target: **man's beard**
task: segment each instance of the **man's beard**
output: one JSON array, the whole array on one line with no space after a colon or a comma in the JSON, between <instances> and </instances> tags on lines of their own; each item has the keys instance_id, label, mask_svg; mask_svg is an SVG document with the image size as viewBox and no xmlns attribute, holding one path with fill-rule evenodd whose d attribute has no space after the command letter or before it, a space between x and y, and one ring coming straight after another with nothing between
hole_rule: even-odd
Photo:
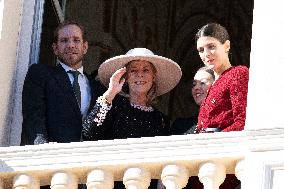
<instances>
[{"instance_id":1,"label":"man's beard","mask_svg":"<svg viewBox=\"0 0 284 189\"><path fill-rule=\"evenodd\" d=\"M74 59L70 58L67 57L67 58L63 56L58 57L59 60L66 65L70 67L76 66L77 65L82 62L83 59L83 55L80 56Z\"/></svg>"}]
</instances>

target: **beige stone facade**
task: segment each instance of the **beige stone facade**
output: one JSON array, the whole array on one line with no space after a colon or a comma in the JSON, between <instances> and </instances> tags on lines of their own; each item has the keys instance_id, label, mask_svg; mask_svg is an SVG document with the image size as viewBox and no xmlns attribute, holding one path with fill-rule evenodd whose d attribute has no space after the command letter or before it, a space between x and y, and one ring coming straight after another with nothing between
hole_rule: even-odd
<instances>
[{"instance_id":1,"label":"beige stone facade","mask_svg":"<svg viewBox=\"0 0 284 189\"><path fill-rule=\"evenodd\" d=\"M3 10L1 38L0 47L0 53L1 61L0 68L1 72L0 77L1 88L0 95L1 96L0 103L0 142L1 146L8 146L10 137L9 136L11 130L10 125L12 110L13 107L9 106L15 102L13 97L15 84L14 86L15 79L18 49L19 39L19 33L21 29L22 9L22 1L14 0L10 1L6 1L2 0L2 6L4 6Z\"/></svg>"}]
</instances>

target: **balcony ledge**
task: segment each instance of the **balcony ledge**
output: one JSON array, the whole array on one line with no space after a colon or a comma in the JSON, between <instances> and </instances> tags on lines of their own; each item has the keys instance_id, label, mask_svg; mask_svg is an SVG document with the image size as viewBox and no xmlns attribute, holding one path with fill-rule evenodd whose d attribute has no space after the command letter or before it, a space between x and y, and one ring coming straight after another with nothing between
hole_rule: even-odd
<instances>
[{"instance_id":1,"label":"balcony ledge","mask_svg":"<svg viewBox=\"0 0 284 189\"><path fill-rule=\"evenodd\" d=\"M150 171L152 178L160 178L160 174L164 166L170 164L179 164L185 166L189 171L191 175L197 175L201 163L210 162L222 163L226 168L227 174L233 174L237 162L245 158L248 153L280 150L284 150L284 129L279 128L266 130L254 130L238 132L218 133L207 133L196 135L178 135L158 137L133 138L125 139L77 142L71 143L53 143L38 145L22 146L0 147L0 176L6 184L12 184L11 178L20 173L25 173L30 175L34 175L41 180L42 183L48 183L53 173L60 170L74 173L78 178L80 182L85 183L87 174L94 169L102 169L111 172L116 180L121 180L125 170L130 167L143 167Z\"/></svg>"}]
</instances>

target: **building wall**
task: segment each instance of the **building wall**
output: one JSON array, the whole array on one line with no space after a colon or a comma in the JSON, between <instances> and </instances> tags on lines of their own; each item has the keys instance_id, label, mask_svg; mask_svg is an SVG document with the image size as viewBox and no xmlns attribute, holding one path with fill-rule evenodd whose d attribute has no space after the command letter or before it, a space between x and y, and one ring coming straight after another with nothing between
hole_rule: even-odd
<instances>
[{"instance_id":1,"label":"building wall","mask_svg":"<svg viewBox=\"0 0 284 189\"><path fill-rule=\"evenodd\" d=\"M12 110L9 105L13 103L13 86L15 69L16 65L17 55L17 51L19 40L19 34L21 21L22 11L22 2L24 1L18 0L1 0L4 1L4 4L3 12L2 27L0 45L0 57L1 61L0 66L0 89L1 87L0 94L1 98L0 99L0 146L7 146L9 143L9 134L10 132L9 123L11 120Z\"/></svg>"},{"instance_id":2,"label":"building wall","mask_svg":"<svg viewBox=\"0 0 284 189\"><path fill-rule=\"evenodd\" d=\"M2 25L2 29L0 43L0 57L1 61L0 66L0 84L1 88L0 93L0 146L20 145L22 124L21 94L25 76L30 62L34 22L36 0L1 0L4 1Z\"/></svg>"}]
</instances>

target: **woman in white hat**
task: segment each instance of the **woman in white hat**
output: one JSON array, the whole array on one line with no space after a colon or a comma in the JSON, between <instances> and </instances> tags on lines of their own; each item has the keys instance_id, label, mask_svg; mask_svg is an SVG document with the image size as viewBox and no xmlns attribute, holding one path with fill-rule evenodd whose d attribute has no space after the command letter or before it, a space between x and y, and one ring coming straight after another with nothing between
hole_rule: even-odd
<instances>
[{"instance_id":1,"label":"woman in white hat","mask_svg":"<svg viewBox=\"0 0 284 189\"><path fill-rule=\"evenodd\" d=\"M98 70L98 75L102 83L108 87L107 91L98 99L95 105L83 123L82 140L96 140L113 139L130 138L147 137L163 135L169 135L170 129L169 119L164 114L153 107L152 103L155 97L166 93L175 87L181 78L182 73L180 67L173 61L167 58L155 55L150 50L143 48L134 48L127 52L126 55L117 56L107 60L101 64ZM115 189L124 188L122 182L115 182ZM151 182L150 188L157 188L157 182Z\"/></svg>"},{"instance_id":2,"label":"woman in white hat","mask_svg":"<svg viewBox=\"0 0 284 189\"><path fill-rule=\"evenodd\" d=\"M134 48L127 52L126 55L122 55L111 58L101 64L98 70L98 75L102 83L108 87L107 91L98 99L95 105L83 123L82 140L89 140L119 139L126 138L148 137L160 135L169 135L169 119L164 114L153 107L152 103L156 96L164 94L168 92L176 86L180 79L182 74L181 70L177 63L167 58L153 54L153 52L145 48Z\"/></svg>"}]
</instances>

